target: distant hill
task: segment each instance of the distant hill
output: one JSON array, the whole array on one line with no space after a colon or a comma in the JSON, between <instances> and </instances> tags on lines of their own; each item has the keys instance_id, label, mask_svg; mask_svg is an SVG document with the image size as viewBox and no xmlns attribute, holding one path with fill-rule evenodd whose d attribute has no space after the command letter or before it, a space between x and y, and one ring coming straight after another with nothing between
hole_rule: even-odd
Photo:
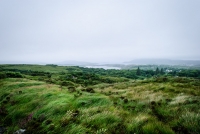
<instances>
[{"instance_id":1,"label":"distant hill","mask_svg":"<svg viewBox=\"0 0 200 134\"><path fill-rule=\"evenodd\" d=\"M43 62L29 61L0 61L0 64L33 64L44 65L48 63Z\"/></svg>"},{"instance_id":2,"label":"distant hill","mask_svg":"<svg viewBox=\"0 0 200 134\"><path fill-rule=\"evenodd\" d=\"M80 61L74 61L68 60L70 61L65 61L57 63L54 63L58 65L63 65L76 66L85 66L92 65L96 65L97 63L84 62Z\"/></svg>"},{"instance_id":3,"label":"distant hill","mask_svg":"<svg viewBox=\"0 0 200 134\"><path fill-rule=\"evenodd\" d=\"M193 66L200 66L200 60L179 60L161 59L136 59L130 61L121 63L113 62L111 63L107 62L103 63L94 63L90 62L78 61L71 60L60 62L40 62L22 61L0 61L0 64L38 64L42 65L49 64L54 64L62 66L95 66L105 66L118 67L122 67L128 65L176 65Z\"/></svg>"},{"instance_id":4,"label":"distant hill","mask_svg":"<svg viewBox=\"0 0 200 134\"><path fill-rule=\"evenodd\" d=\"M125 64L129 64L144 65L182 65L193 66L200 65L200 60L178 60L162 59L136 59L128 62L124 62Z\"/></svg>"}]
</instances>

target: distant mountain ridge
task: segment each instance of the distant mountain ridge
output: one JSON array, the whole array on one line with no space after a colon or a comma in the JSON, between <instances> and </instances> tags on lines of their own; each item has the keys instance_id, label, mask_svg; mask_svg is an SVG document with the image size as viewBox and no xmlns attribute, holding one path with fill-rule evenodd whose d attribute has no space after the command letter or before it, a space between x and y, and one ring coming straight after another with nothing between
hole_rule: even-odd
<instances>
[{"instance_id":1,"label":"distant mountain ridge","mask_svg":"<svg viewBox=\"0 0 200 134\"><path fill-rule=\"evenodd\" d=\"M135 59L127 62L115 63L114 61L111 63L107 62L101 63L96 62L96 63L91 62L77 61L71 60L60 62L40 62L22 61L0 61L0 64L39 64L43 65L48 64L54 64L64 66L97 66L115 66L120 67L118 66L135 65L176 65L193 66L200 66L200 60L180 60L162 59Z\"/></svg>"},{"instance_id":2,"label":"distant mountain ridge","mask_svg":"<svg viewBox=\"0 0 200 134\"><path fill-rule=\"evenodd\" d=\"M148 64L155 65L189 65L187 66L194 65L200 65L200 60L179 60L163 59L136 59L128 62L124 62L125 64L129 64L144 65L150 65Z\"/></svg>"}]
</instances>

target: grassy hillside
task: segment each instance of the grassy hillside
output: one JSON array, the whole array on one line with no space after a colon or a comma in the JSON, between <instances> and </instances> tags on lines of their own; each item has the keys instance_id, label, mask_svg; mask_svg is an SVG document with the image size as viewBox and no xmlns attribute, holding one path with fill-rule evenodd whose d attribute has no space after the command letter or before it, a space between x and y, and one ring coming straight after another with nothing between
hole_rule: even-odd
<instances>
[{"instance_id":1,"label":"grassy hillside","mask_svg":"<svg viewBox=\"0 0 200 134\"><path fill-rule=\"evenodd\" d=\"M177 77L164 75L155 77L149 77L142 80L138 79L131 79L114 75L110 76L107 74L103 75L103 73L107 73L106 70L97 69L95 74L93 69L85 71L78 67L38 66L40 65L1 65L0 94L0 123L3 128L7 128L5 133L12 133L20 129L26 129L25 133L30 134L30 133L43 134L49 133L62 134L113 134L128 134L139 133L150 134L148 133L157 134L164 133L168 134L172 133L185 133L198 134L200 130L200 80L196 78ZM119 73L112 70L113 75ZM133 73L137 71L133 70ZM100 71L102 73L96 73Z\"/></svg>"}]
</instances>

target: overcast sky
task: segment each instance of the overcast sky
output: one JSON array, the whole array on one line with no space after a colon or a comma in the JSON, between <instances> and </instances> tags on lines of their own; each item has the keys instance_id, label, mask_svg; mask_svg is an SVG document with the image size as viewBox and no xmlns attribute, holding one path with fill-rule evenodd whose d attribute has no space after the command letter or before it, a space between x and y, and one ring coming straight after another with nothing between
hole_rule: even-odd
<instances>
[{"instance_id":1,"label":"overcast sky","mask_svg":"<svg viewBox=\"0 0 200 134\"><path fill-rule=\"evenodd\" d=\"M24 62L22 61L35 62L59 62L71 60L76 61L99 62L116 62L129 61L135 59L148 58L181 59L200 59L200 0L0 0L0 61L7 61L11 62L15 61Z\"/></svg>"}]
</instances>

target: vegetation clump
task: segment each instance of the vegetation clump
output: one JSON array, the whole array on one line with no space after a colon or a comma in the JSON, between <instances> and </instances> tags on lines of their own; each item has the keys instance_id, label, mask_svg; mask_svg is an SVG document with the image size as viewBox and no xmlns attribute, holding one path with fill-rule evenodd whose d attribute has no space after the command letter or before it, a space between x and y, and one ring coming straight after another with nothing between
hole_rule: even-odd
<instances>
[{"instance_id":1,"label":"vegetation clump","mask_svg":"<svg viewBox=\"0 0 200 134\"><path fill-rule=\"evenodd\" d=\"M88 87L88 88L85 89L86 92L93 93L95 92L93 88Z\"/></svg>"},{"instance_id":2,"label":"vegetation clump","mask_svg":"<svg viewBox=\"0 0 200 134\"><path fill-rule=\"evenodd\" d=\"M68 86L68 91L71 92L75 92L76 91L75 87L71 86L69 88Z\"/></svg>"}]
</instances>

